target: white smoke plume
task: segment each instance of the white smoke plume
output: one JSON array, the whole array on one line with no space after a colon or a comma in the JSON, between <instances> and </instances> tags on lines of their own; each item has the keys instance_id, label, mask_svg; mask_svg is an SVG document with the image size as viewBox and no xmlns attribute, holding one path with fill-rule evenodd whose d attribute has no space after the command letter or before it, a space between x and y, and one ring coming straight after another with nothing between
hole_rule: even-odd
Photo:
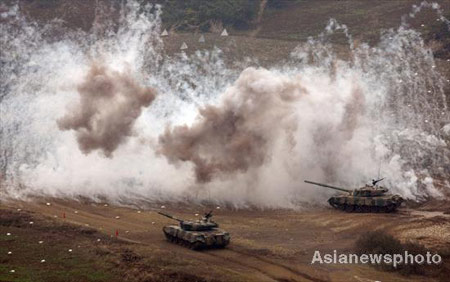
<instances>
[{"instance_id":1,"label":"white smoke plume","mask_svg":"<svg viewBox=\"0 0 450 282\"><path fill-rule=\"evenodd\" d=\"M17 6L2 8L0 32L1 91L0 168L2 194L6 197L23 197L27 195L106 197L112 201L130 203L139 200L209 200L228 203L238 207L253 205L261 207L295 207L305 202L324 202L329 191L305 185L302 180L309 179L337 185L355 187L375 177L379 172L386 177L386 186L408 198L439 197L450 188L450 184L440 181L450 174L448 125L450 121L449 105L443 89L449 84L438 71L431 50L426 47L420 33L408 26L406 18L398 28L384 31L377 45L354 44L348 27L331 20L323 33L298 46L282 67L264 68L226 67L221 50L197 52L192 55L166 56L160 37L160 8L129 1L121 8L119 21L110 26L101 12L92 31L66 31L65 35L47 36L62 28L58 21L44 26L26 20ZM92 58L101 58L98 72L118 90L110 96L98 96L82 87L96 81L90 75ZM338 32L348 39L349 59L339 58L328 39ZM105 153L83 154L98 149ZM111 144L107 144L109 134L113 135ZM435 181L445 184L436 188Z\"/></svg>"}]
</instances>

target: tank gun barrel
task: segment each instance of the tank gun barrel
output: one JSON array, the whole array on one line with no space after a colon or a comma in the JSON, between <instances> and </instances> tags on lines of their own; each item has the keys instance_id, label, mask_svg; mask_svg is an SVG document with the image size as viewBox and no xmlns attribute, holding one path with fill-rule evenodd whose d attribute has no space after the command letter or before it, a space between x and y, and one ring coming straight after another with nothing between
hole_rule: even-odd
<instances>
[{"instance_id":1,"label":"tank gun barrel","mask_svg":"<svg viewBox=\"0 0 450 282\"><path fill-rule=\"evenodd\" d=\"M345 192L351 192L353 191L342 188L329 185L315 182L306 180L303 181L306 183L307 183L320 186L329 188Z\"/></svg>"},{"instance_id":2,"label":"tank gun barrel","mask_svg":"<svg viewBox=\"0 0 450 282\"><path fill-rule=\"evenodd\" d=\"M176 220L180 222L182 222L184 221L173 216L162 212L158 212L158 214L162 215L169 218Z\"/></svg>"}]
</instances>

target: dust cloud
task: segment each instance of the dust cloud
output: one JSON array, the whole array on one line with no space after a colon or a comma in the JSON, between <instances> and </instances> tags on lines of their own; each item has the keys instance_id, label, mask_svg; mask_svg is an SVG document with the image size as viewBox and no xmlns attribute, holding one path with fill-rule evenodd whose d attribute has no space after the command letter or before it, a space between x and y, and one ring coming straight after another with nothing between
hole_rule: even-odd
<instances>
[{"instance_id":1,"label":"dust cloud","mask_svg":"<svg viewBox=\"0 0 450 282\"><path fill-rule=\"evenodd\" d=\"M143 107L149 106L155 98L156 92L153 88L139 86L129 73L113 71L100 64L97 63L92 65L84 80L77 88L80 97L80 101L78 105L69 105L68 109L68 113L57 121L58 127L62 130L74 130L81 151L86 154L94 150L101 150L107 157L111 157L116 148L132 135L133 126L136 120L140 115Z\"/></svg>"},{"instance_id":2,"label":"dust cloud","mask_svg":"<svg viewBox=\"0 0 450 282\"><path fill-rule=\"evenodd\" d=\"M279 135L278 131L287 131L289 128L280 128L282 120L292 113L291 102L306 94L306 90L298 83L279 76L275 76L269 71L262 69L247 68L240 76L233 86L226 91L219 106L207 105L199 110L199 116L192 126L183 125L169 128L159 137L160 153L166 156L170 162L189 161L195 165L195 174L197 182L210 182L214 176L222 176L236 172L245 173L248 169L261 166L267 158L274 140Z\"/></svg>"},{"instance_id":3,"label":"dust cloud","mask_svg":"<svg viewBox=\"0 0 450 282\"><path fill-rule=\"evenodd\" d=\"M407 21L424 9L432 9L442 23L448 23L438 5L423 2L404 17L398 27L382 31L378 44L354 43L350 29L332 18L321 33L301 43L292 51L289 59L269 68L263 68L252 58L231 67L226 64L228 53L217 48L167 56L161 37L161 7L128 0L114 8L118 19L110 24L107 9L100 9L97 22L102 24L88 31L63 29L57 22L43 26L26 18L18 5L2 6L0 32L0 84L1 119L0 136L0 197L25 199L29 196L87 197L130 204L142 201L214 201L240 207L301 207L313 203L324 204L332 192L303 184L308 179L346 187L357 187L380 174L392 192L414 200L445 195L449 191L450 122L449 101L445 92L450 82L440 73L432 51L426 44L421 33L410 26ZM330 42L333 36L342 36L348 43L336 49ZM345 47L348 54L344 59L340 55Z\"/></svg>"}]
</instances>

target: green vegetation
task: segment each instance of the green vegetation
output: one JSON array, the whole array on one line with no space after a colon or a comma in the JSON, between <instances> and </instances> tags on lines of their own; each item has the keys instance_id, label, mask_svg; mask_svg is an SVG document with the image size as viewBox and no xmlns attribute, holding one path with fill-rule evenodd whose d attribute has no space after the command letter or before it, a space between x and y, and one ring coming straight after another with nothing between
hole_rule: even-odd
<instances>
[{"instance_id":1,"label":"green vegetation","mask_svg":"<svg viewBox=\"0 0 450 282\"><path fill-rule=\"evenodd\" d=\"M95 252L98 247L96 239L99 238L106 243L112 239L91 229L61 223L45 218L35 218L32 214L24 212L14 212L6 210L0 210L0 281L100 281L118 281L113 279L118 276L110 260L99 260Z\"/></svg>"},{"instance_id":2,"label":"green vegetation","mask_svg":"<svg viewBox=\"0 0 450 282\"><path fill-rule=\"evenodd\" d=\"M99 260L91 250L92 246L88 247L86 246L91 243L86 241L86 237L82 235L78 238L67 238L74 236L69 234L62 235L51 232L44 232L38 229L13 227L8 227L0 226L1 237L11 237L6 240L0 240L0 281L101 281L114 281L115 274L111 262ZM10 232L11 236L5 236L6 232ZM8 255L9 250L13 253ZM67 251L73 248L72 252ZM40 261L45 258L45 262ZM92 238L90 241L95 242ZM42 239L43 243L39 243Z\"/></svg>"},{"instance_id":3,"label":"green vegetation","mask_svg":"<svg viewBox=\"0 0 450 282\"><path fill-rule=\"evenodd\" d=\"M226 26L231 26L238 29L243 29L248 28L254 18L257 14L259 7L259 1L245 0L213 0L207 1L187 0L183 1L175 0L164 0L156 2L162 4L164 8L162 18L163 22L168 25L180 30L193 30L198 29L204 31L209 30L214 23L220 23Z\"/></svg>"},{"instance_id":4,"label":"green vegetation","mask_svg":"<svg viewBox=\"0 0 450 282\"><path fill-rule=\"evenodd\" d=\"M151 2L155 2L164 6L162 18L164 23L172 28L180 30L197 30L206 31L210 30L213 25L218 24L227 27L232 27L236 29L247 29L251 27L259 13L262 14L265 10L269 9L273 10L282 9L296 2L300 2L300 0L267 0L263 6L261 0L209 0L205 1L195 0L155 0Z\"/></svg>"}]
</instances>

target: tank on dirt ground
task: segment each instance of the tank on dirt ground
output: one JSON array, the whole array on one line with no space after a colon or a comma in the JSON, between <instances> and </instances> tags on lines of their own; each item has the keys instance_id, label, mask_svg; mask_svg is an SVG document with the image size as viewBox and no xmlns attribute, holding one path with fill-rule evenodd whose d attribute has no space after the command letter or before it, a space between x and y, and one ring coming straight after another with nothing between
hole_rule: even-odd
<instances>
[{"instance_id":1,"label":"tank on dirt ground","mask_svg":"<svg viewBox=\"0 0 450 282\"><path fill-rule=\"evenodd\" d=\"M163 231L167 239L171 242L179 244L195 250L207 248L222 248L228 245L231 238L230 234L218 228L218 224L211 220L212 215L212 211L205 214L201 220L188 221L179 219L171 215L162 212L158 212L159 214L178 221L180 226L174 225L163 226Z\"/></svg>"},{"instance_id":2,"label":"tank on dirt ground","mask_svg":"<svg viewBox=\"0 0 450 282\"><path fill-rule=\"evenodd\" d=\"M331 197L328 201L330 205L337 209L349 212L392 212L396 211L403 201L403 198L399 195L388 194L388 189L377 185L377 183L384 179L380 179L376 180L372 180L372 185L366 185L363 187L356 189L346 189L325 184L305 180L305 182L311 184L338 190L345 193Z\"/></svg>"}]
</instances>

